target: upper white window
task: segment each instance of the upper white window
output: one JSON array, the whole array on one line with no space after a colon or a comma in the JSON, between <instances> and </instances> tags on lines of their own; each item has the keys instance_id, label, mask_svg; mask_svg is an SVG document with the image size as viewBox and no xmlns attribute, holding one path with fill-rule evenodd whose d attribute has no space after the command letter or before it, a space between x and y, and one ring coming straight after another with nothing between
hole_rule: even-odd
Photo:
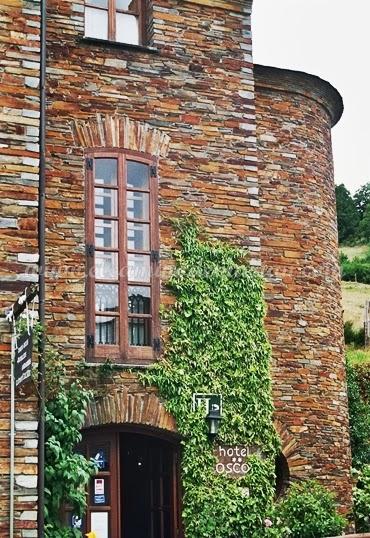
<instances>
[{"instance_id":1,"label":"upper white window","mask_svg":"<svg viewBox=\"0 0 370 538\"><path fill-rule=\"evenodd\" d=\"M86 0L85 5L85 36L95 38L136 45L142 45L144 42L144 31L143 24L144 18L143 7L144 3L143 0Z\"/></svg>"}]
</instances>

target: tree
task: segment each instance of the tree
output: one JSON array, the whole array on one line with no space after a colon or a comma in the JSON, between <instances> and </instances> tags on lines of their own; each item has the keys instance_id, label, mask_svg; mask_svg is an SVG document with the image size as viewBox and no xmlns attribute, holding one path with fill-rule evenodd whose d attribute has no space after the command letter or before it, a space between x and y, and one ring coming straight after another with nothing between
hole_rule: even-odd
<instances>
[{"instance_id":1,"label":"tree","mask_svg":"<svg viewBox=\"0 0 370 538\"><path fill-rule=\"evenodd\" d=\"M359 225L359 232L358 234L361 239L367 243L369 243L370 241L370 202L369 202L365 210L362 218Z\"/></svg>"},{"instance_id":2,"label":"tree","mask_svg":"<svg viewBox=\"0 0 370 538\"><path fill-rule=\"evenodd\" d=\"M365 184L357 190L354 196L354 201L359 214L361 219L363 218L366 212L366 210L370 205L370 182L368 182Z\"/></svg>"},{"instance_id":3,"label":"tree","mask_svg":"<svg viewBox=\"0 0 370 538\"><path fill-rule=\"evenodd\" d=\"M350 193L343 184L340 185L335 188L338 225L339 242L347 241L355 237L360 219L359 214L354 201L352 198Z\"/></svg>"}]
</instances>

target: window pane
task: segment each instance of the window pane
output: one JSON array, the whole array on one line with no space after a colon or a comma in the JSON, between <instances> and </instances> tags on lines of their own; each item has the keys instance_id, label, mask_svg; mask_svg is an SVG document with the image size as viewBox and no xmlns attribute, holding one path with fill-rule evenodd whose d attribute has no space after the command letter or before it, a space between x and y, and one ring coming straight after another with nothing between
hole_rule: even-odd
<instances>
[{"instance_id":1,"label":"window pane","mask_svg":"<svg viewBox=\"0 0 370 538\"><path fill-rule=\"evenodd\" d=\"M103 279L118 280L118 253L97 251L95 253L95 277L98 279Z\"/></svg>"},{"instance_id":2,"label":"window pane","mask_svg":"<svg viewBox=\"0 0 370 538\"><path fill-rule=\"evenodd\" d=\"M100 184L113 185L117 185L117 159L101 158L97 158L99 159L95 159L95 183Z\"/></svg>"},{"instance_id":3,"label":"window pane","mask_svg":"<svg viewBox=\"0 0 370 538\"><path fill-rule=\"evenodd\" d=\"M96 310L101 312L108 311L113 312L118 311L118 303L119 305L118 296L118 291L119 287L115 284L96 284L95 291L95 296Z\"/></svg>"},{"instance_id":4,"label":"window pane","mask_svg":"<svg viewBox=\"0 0 370 538\"><path fill-rule=\"evenodd\" d=\"M141 163L132 161L127 161L127 184L128 188L138 189L149 190L149 165Z\"/></svg>"},{"instance_id":5,"label":"window pane","mask_svg":"<svg viewBox=\"0 0 370 538\"><path fill-rule=\"evenodd\" d=\"M136 219L149 220L149 193L127 191L127 217L131 219Z\"/></svg>"},{"instance_id":6,"label":"window pane","mask_svg":"<svg viewBox=\"0 0 370 538\"><path fill-rule=\"evenodd\" d=\"M95 213L98 215L117 216L117 191L112 189L95 188Z\"/></svg>"},{"instance_id":7,"label":"window pane","mask_svg":"<svg viewBox=\"0 0 370 538\"><path fill-rule=\"evenodd\" d=\"M151 271L150 268L150 255L128 254L128 282L150 282Z\"/></svg>"},{"instance_id":8,"label":"window pane","mask_svg":"<svg viewBox=\"0 0 370 538\"><path fill-rule=\"evenodd\" d=\"M120 10L131 11L138 11L137 0L116 0L116 9Z\"/></svg>"},{"instance_id":9,"label":"window pane","mask_svg":"<svg viewBox=\"0 0 370 538\"><path fill-rule=\"evenodd\" d=\"M116 14L116 40L119 42L138 45L139 43L139 21L137 16L118 12Z\"/></svg>"},{"instance_id":10,"label":"window pane","mask_svg":"<svg viewBox=\"0 0 370 538\"><path fill-rule=\"evenodd\" d=\"M149 225L131 222L128 222L127 226L128 242L128 249L135 250L149 250L149 243L150 245L149 236Z\"/></svg>"},{"instance_id":11,"label":"window pane","mask_svg":"<svg viewBox=\"0 0 370 538\"><path fill-rule=\"evenodd\" d=\"M128 309L129 313L140 314L150 314L151 312L150 287L134 286L128 286Z\"/></svg>"},{"instance_id":12,"label":"window pane","mask_svg":"<svg viewBox=\"0 0 370 538\"><path fill-rule=\"evenodd\" d=\"M101 39L108 39L108 12L104 10L92 8L85 6L85 36L89 37L93 37Z\"/></svg>"},{"instance_id":13,"label":"window pane","mask_svg":"<svg viewBox=\"0 0 370 538\"><path fill-rule=\"evenodd\" d=\"M91 451L91 457L94 461L98 468L99 472L109 470L109 447L107 446L98 446L100 445L93 447Z\"/></svg>"},{"instance_id":14,"label":"window pane","mask_svg":"<svg viewBox=\"0 0 370 538\"><path fill-rule=\"evenodd\" d=\"M104 8L108 9L108 0L87 0L86 3L86 4L91 6Z\"/></svg>"},{"instance_id":15,"label":"window pane","mask_svg":"<svg viewBox=\"0 0 370 538\"><path fill-rule=\"evenodd\" d=\"M95 243L96 247L105 248L117 248L118 244L118 225L117 221L96 219L95 222Z\"/></svg>"},{"instance_id":16,"label":"window pane","mask_svg":"<svg viewBox=\"0 0 370 538\"><path fill-rule=\"evenodd\" d=\"M150 333L151 319L145 318L129 318L129 346L150 346Z\"/></svg>"},{"instance_id":17,"label":"window pane","mask_svg":"<svg viewBox=\"0 0 370 538\"><path fill-rule=\"evenodd\" d=\"M96 335L95 337L97 345L113 345L118 343L118 328L119 318L117 317L96 316Z\"/></svg>"}]
</instances>

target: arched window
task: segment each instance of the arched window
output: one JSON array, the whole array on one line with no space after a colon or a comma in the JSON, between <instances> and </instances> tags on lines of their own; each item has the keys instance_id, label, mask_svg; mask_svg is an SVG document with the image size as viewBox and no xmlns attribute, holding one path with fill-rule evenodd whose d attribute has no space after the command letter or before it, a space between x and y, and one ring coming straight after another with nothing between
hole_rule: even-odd
<instances>
[{"instance_id":1,"label":"arched window","mask_svg":"<svg viewBox=\"0 0 370 538\"><path fill-rule=\"evenodd\" d=\"M288 463L286 458L282 452L276 458L275 463L276 485L276 499L284 495L289 486L290 480L290 473Z\"/></svg>"},{"instance_id":2,"label":"arched window","mask_svg":"<svg viewBox=\"0 0 370 538\"><path fill-rule=\"evenodd\" d=\"M158 314L159 292L159 248L157 202L157 184L156 163L152 158L131 152L121 151L88 152L86 160L87 204L86 234L87 238L86 252L87 256L87 354L89 361L102 361L108 359L121 363L144 363L152 360L159 349L159 329Z\"/></svg>"}]
</instances>

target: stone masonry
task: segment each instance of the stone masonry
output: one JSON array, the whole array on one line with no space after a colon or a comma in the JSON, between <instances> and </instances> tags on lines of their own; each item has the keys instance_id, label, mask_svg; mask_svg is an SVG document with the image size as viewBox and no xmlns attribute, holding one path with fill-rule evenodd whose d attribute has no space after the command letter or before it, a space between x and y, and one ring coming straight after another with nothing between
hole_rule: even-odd
<instances>
[{"instance_id":1,"label":"stone masonry","mask_svg":"<svg viewBox=\"0 0 370 538\"><path fill-rule=\"evenodd\" d=\"M341 98L330 85L308 75L252 66L251 0L148 0L151 23L150 48L105 44L84 38L84 0L48 0L47 65L47 168L46 219L47 287L46 308L48 336L61 352L71 372L85 356L85 183L84 156L86 148L122 148L145 152L158 157L162 292L161 304L171 303L166 287L174 240L170 219L183 211L196 212L210 234L248 247L252 265L263 271L267 278L268 328L274 354L274 393L277 413L276 422L292 478L317 477L340 494L343 507L350 507L348 422L344 378L343 350L330 129L341 113ZM36 279L37 237L39 4L22 0L4 0L0 9L1 101L0 196L0 307L7 307L28 282ZM107 397L89 409L86 427L122 421L175 431L175 425L152 390L144 391L125 370L111 378ZM16 538L35 536L36 437L37 419L34 398L17 401ZM9 328L2 320L0 330L0 535L7 537L9 450Z\"/></svg>"},{"instance_id":2,"label":"stone masonry","mask_svg":"<svg viewBox=\"0 0 370 538\"><path fill-rule=\"evenodd\" d=\"M38 144L39 128L39 5L38 1L2 0L0 7L0 246L0 309L2 314L30 282L37 280L37 262L38 258L37 233L38 180L39 148ZM15 494L15 536L36 537L37 435L37 410L35 397L21 398L17 394L16 409ZM6 538L9 531L9 430L10 408L9 396L10 350L10 334L8 324L1 314L0 321L0 536Z\"/></svg>"}]
</instances>

